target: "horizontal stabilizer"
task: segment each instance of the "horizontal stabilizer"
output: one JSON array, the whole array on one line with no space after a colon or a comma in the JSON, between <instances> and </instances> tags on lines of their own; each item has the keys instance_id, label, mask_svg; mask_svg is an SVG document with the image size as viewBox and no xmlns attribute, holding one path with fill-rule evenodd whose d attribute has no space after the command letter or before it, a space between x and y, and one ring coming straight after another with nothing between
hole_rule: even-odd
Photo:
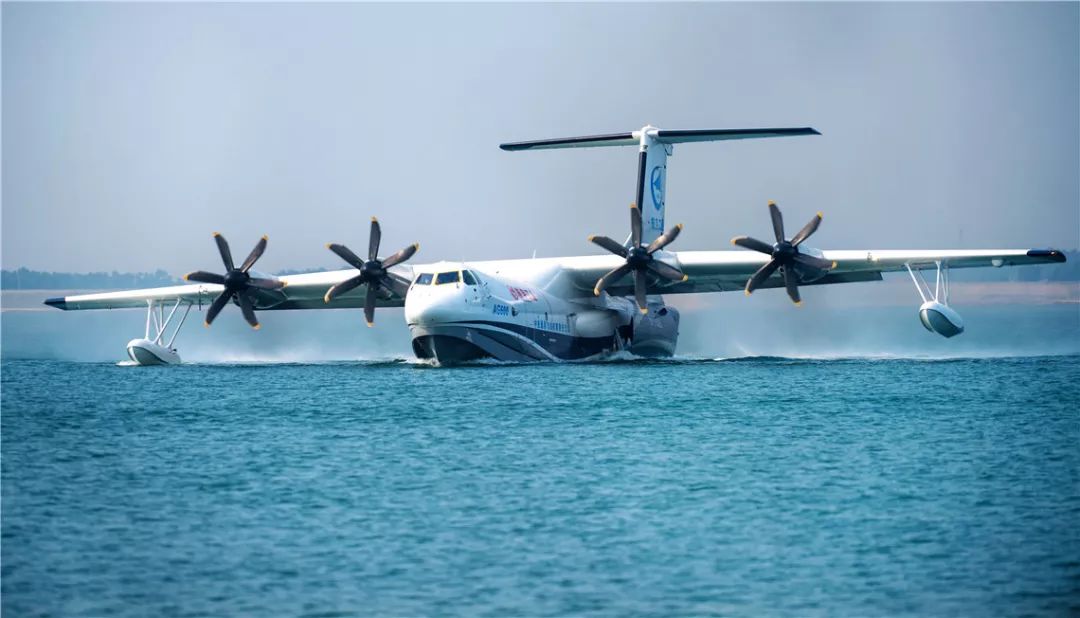
<instances>
[{"instance_id":1,"label":"horizontal stabilizer","mask_svg":"<svg viewBox=\"0 0 1080 618\"><path fill-rule=\"evenodd\" d=\"M507 151L514 151L536 149L577 148L607 146L618 146L639 145L639 140L631 131L626 133L562 138L500 144L500 148Z\"/></svg>"},{"instance_id":2,"label":"horizontal stabilizer","mask_svg":"<svg viewBox=\"0 0 1080 618\"><path fill-rule=\"evenodd\" d=\"M664 130L648 127L642 130L622 133L528 141L501 144L500 148L507 151L614 146L632 146L640 144L641 134L643 130L653 137L655 141L668 144L696 142L811 135L821 135L818 131L810 127L792 128L722 129Z\"/></svg>"},{"instance_id":3,"label":"horizontal stabilizer","mask_svg":"<svg viewBox=\"0 0 1080 618\"><path fill-rule=\"evenodd\" d=\"M657 141L665 143L678 143L731 140L761 138L812 135L821 135L818 131L809 127L800 128L775 128L753 129L715 129L693 130L657 130Z\"/></svg>"}]
</instances>

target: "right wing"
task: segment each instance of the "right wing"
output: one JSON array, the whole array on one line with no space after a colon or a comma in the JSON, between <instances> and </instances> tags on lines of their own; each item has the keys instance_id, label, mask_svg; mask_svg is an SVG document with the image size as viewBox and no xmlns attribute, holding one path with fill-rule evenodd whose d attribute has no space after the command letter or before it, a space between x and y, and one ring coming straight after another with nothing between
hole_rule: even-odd
<instances>
[{"instance_id":1,"label":"right wing","mask_svg":"<svg viewBox=\"0 0 1080 618\"><path fill-rule=\"evenodd\" d=\"M362 285L328 303L324 302L323 297L331 286L357 275L358 270L343 270L273 277L285 283L283 289L270 291L260 290L252 293L257 310L362 308L367 287ZM185 302L198 306L209 305L224 289L222 285L199 283L164 287L85 294L47 299L44 304L65 310L81 310L135 308L146 308L150 302ZM387 290L377 300L377 307L402 307L405 299ZM403 266L390 268L390 272L412 281L412 268Z\"/></svg>"}]
</instances>

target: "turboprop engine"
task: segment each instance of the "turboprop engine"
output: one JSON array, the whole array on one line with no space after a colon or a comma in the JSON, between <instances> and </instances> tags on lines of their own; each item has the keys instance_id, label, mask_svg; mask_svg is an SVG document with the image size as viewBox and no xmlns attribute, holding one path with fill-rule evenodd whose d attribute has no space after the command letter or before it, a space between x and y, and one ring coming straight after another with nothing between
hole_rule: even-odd
<instances>
[{"instance_id":1,"label":"turboprop engine","mask_svg":"<svg viewBox=\"0 0 1080 618\"><path fill-rule=\"evenodd\" d=\"M633 318L633 323L630 351L637 356L650 357L673 357L677 342L680 316L678 311L673 307L650 303L646 313L634 313Z\"/></svg>"}]
</instances>

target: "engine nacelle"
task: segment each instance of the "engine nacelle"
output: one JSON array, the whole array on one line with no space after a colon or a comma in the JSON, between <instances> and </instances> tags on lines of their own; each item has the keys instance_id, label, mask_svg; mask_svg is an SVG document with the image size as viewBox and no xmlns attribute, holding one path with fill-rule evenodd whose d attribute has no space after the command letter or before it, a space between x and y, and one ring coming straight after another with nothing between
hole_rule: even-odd
<instances>
[{"instance_id":1,"label":"engine nacelle","mask_svg":"<svg viewBox=\"0 0 1080 618\"><path fill-rule=\"evenodd\" d=\"M829 271L811 267L801 264L797 264L794 266L800 282L807 283L815 281L829 273ZM821 250L805 246L801 244L798 249L799 253L819 258L824 260L824 255Z\"/></svg>"},{"instance_id":2,"label":"engine nacelle","mask_svg":"<svg viewBox=\"0 0 1080 618\"><path fill-rule=\"evenodd\" d=\"M636 311L633 318L632 339L630 350L635 355L646 357L669 357L674 355L678 337L679 315L678 311L671 307L657 304L648 306L648 314L642 314Z\"/></svg>"},{"instance_id":3,"label":"engine nacelle","mask_svg":"<svg viewBox=\"0 0 1080 618\"><path fill-rule=\"evenodd\" d=\"M947 338L960 334L964 331L963 321L960 315L953 309L937 301L931 300L922 304L919 310L919 318L926 329Z\"/></svg>"},{"instance_id":4,"label":"engine nacelle","mask_svg":"<svg viewBox=\"0 0 1080 618\"><path fill-rule=\"evenodd\" d=\"M619 314L609 310L580 311L570 318L574 332L577 336L590 338L607 337L612 337L619 325Z\"/></svg>"}]
</instances>

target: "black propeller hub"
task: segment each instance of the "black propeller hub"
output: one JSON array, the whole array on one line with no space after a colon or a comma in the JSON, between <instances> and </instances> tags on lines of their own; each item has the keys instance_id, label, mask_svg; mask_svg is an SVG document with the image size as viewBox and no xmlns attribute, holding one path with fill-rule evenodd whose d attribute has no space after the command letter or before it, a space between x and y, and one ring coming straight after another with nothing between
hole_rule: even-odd
<instances>
[{"instance_id":1,"label":"black propeller hub","mask_svg":"<svg viewBox=\"0 0 1080 618\"><path fill-rule=\"evenodd\" d=\"M227 290L232 291L236 291L244 288L250 278L248 274L237 269L228 271L224 276L224 285Z\"/></svg>"},{"instance_id":2,"label":"black propeller hub","mask_svg":"<svg viewBox=\"0 0 1080 618\"><path fill-rule=\"evenodd\" d=\"M383 267L382 262L378 260L371 260L364 262L361 272L368 280L376 280L386 275L386 271Z\"/></svg>"},{"instance_id":3,"label":"black propeller hub","mask_svg":"<svg viewBox=\"0 0 1080 618\"><path fill-rule=\"evenodd\" d=\"M797 252L797 249L788 241L783 241L774 245L772 254L772 258L784 261L790 260Z\"/></svg>"},{"instance_id":4,"label":"black propeller hub","mask_svg":"<svg viewBox=\"0 0 1080 618\"><path fill-rule=\"evenodd\" d=\"M628 250L628 254L626 260L629 265L635 270L640 270L646 268L647 264L654 258L648 253L647 248L639 245L633 247Z\"/></svg>"}]
</instances>

